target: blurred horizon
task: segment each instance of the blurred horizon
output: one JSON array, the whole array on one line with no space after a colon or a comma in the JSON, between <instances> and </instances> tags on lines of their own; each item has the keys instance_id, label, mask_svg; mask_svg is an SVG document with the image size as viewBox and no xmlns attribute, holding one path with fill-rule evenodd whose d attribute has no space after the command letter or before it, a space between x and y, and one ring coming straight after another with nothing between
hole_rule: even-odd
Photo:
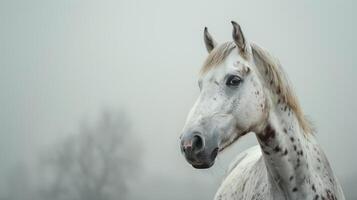
<instances>
[{"instance_id":1,"label":"blurred horizon","mask_svg":"<svg viewBox=\"0 0 357 200\"><path fill-rule=\"evenodd\" d=\"M247 39L265 48L280 60L295 89L305 114L309 115L318 130L316 136L326 154L346 194L347 199L357 199L357 161L353 160L357 137L354 132L355 116L357 109L354 79L357 74L356 45L357 28L355 21L357 14L354 10L357 3L351 0L306 1L290 2L281 0L275 1L193 1L85 0L48 1L44 0L1 0L0 5L0 106L0 176L4 177L0 184L0 199L11 199L12 185L23 181L23 188L29 187L24 179L42 184L41 180L57 180L52 178L32 179L45 165L40 162L42 155L56 148L63 149L68 139L81 146L84 139L79 140L84 123L89 127L86 132L99 134L109 126L125 138L134 138L135 145L120 148L115 145L119 152L137 152L140 157L132 156L120 158L135 163L138 168L123 174L134 174L138 176L126 176L117 181L107 180L119 190L107 189L102 194L109 200L120 191L126 191L125 199L212 199L231 160L243 150L257 143L253 134L248 134L219 156L215 165L210 170L195 170L187 163L180 152L178 139L188 113L198 94L197 78L200 67L207 54L203 41L203 28L207 26L212 36L219 43L231 40L231 19L240 24ZM123 127L122 120L114 120L116 123L97 129L104 113L123 116L131 130L125 131L115 126ZM88 154L95 165L101 162L95 154ZM120 164L116 167L119 173L128 169ZM73 189L61 188L74 196ZM105 172L100 167L90 170ZM54 159L59 154L49 153ZM106 146L103 140L98 146ZM75 150L68 155L77 155ZM55 169L49 176L57 174ZM132 139L124 140L131 144Z\"/></svg>"}]
</instances>

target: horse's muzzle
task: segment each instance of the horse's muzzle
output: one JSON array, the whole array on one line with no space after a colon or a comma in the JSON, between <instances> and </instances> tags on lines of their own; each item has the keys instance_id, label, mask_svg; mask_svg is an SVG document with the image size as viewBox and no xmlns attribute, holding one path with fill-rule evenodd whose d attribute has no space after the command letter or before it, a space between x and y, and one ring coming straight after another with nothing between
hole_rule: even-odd
<instances>
[{"instance_id":1,"label":"horse's muzzle","mask_svg":"<svg viewBox=\"0 0 357 200\"><path fill-rule=\"evenodd\" d=\"M195 132L193 133L183 134L182 138L181 139L181 150L185 157L188 162L195 168L199 169L203 169L210 168L214 163L216 157L218 153L218 147L215 145L210 144L204 137L201 133Z\"/></svg>"}]
</instances>

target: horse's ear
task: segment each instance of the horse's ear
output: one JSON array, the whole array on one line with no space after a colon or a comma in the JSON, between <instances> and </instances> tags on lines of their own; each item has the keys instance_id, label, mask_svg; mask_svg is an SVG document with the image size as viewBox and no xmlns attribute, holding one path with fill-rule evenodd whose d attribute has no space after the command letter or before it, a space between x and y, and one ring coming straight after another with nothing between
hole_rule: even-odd
<instances>
[{"instance_id":1,"label":"horse's ear","mask_svg":"<svg viewBox=\"0 0 357 200\"><path fill-rule=\"evenodd\" d=\"M206 48L208 52L211 52L217 44L210 34L209 33L207 27L205 27L204 32L204 40Z\"/></svg>"},{"instance_id":2,"label":"horse's ear","mask_svg":"<svg viewBox=\"0 0 357 200\"><path fill-rule=\"evenodd\" d=\"M246 41L242 31L240 25L234 21L231 21L231 22L233 26L233 34L232 32L233 39L235 43L239 49L240 51L244 52L246 48Z\"/></svg>"}]
</instances>

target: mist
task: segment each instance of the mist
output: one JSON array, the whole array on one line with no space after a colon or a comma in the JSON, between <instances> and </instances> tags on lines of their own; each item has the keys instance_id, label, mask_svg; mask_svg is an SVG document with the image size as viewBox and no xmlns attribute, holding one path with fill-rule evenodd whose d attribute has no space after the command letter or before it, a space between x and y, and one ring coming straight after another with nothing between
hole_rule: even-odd
<instances>
[{"instance_id":1,"label":"mist","mask_svg":"<svg viewBox=\"0 0 357 200\"><path fill-rule=\"evenodd\" d=\"M336 175L340 181L348 199L356 199L357 163L355 156L357 136L354 131L357 95L354 80L357 73L356 50L357 36L355 1L301 1L297 2L277 1L169 1L107 0L99 1L69 0L57 1L35 0L2 0L0 4L0 138L0 177L0 199L26 199L33 195L46 194L47 199L56 199L54 194L41 187L47 181L51 181L56 172L49 172L51 178L37 175L49 163L43 162L44 157L55 159L58 154L55 149L65 149L66 141L85 142L81 135L84 127L88 127L89 132L102 133L100 127L104 113L115 116L112 124L103 127L124 127L112 130L117 134L129 139L129 147L119 146L117 152L127 152L127 156L118 158L120 163L134 163L125 177L111 182L108 186L117 188L96 198L145 199L212 199L231 160L243 150L256 144L254 135L250 134L241 139L219 157L215 165L210 170L195 170L187 163L180 152L178 139L188 113L198 94L197 78L199 70L207 54L203 40L203 30L206 25L218 43L231 40L231 19L240 23L247 39L264 47L279 58L296 91L305 113L310 116L318 130L316 136L328 157ZM11 189L15 185L24 193L15 196ZM111 174L117 173L127 169L120 165ZM94 164L98 164L101 157L94 156ZM64 191L79 191L74 186ZM67 154L76 155L75 151ZM81 156L72 158L78 160Z\"/></svg>"}]
</instances>

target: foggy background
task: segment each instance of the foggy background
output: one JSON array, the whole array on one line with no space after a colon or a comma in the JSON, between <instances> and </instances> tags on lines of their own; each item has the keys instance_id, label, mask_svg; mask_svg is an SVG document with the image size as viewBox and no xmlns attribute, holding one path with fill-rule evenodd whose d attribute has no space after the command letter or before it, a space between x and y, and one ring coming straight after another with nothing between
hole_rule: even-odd
<instances>
[{"instance_id":1,"label":"foggy background","mask_svg":"<svg viewBox=\"0 0 357 200\"><path fill-rule=\"evenodd\" d=\"M236 0L226 1L108 0L60 0L0 0L0 194L0 200L47 199L84 199L88 200L137 199L212 199L230 161L241 151L255 144L255 137L251 134L243 138L227 151L220 155L214 167L208 170L195 170L188 164L180 153L178 139L188 112L198 94L197 77L201 65L207 54L203 41L203 29L206 25L217 42L231 40L231 19L240 23L247 38L266 48L279 58L295 89L304 110L313 120L318 130L316 136L326 153L348 199L357 199L356 122L356 83L357 67L356 54L357 36L355 1L243 1Z\"/></svg>"}]
</instances>

